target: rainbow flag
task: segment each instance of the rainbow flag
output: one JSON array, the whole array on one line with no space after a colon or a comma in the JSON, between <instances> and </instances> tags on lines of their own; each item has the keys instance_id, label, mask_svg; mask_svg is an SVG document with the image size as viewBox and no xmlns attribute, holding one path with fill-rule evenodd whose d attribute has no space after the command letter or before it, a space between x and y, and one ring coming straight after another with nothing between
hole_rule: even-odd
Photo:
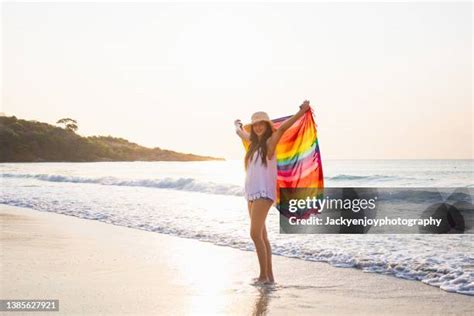
<instances>
[{"instance_id":1,"label":"rainbow flag","mask_svg":"<svg viewBox=\"0 0 474 316\"><path fill-rule=\"evenodd\" d=\"M281 214L287 217L306 218L320 211L317 209L310 209L300 210L296 213L290 213L286 207L281 207L280 202L280 189L288 189L284 192L291 192L292 190L300 188L300 190L294 190L297 194L301 194L313 196L317 198L322 198L324 185L321 157L318 142L316 125L313 115L313 110L310 109L284 133L276 148L276 153L278 173L277 177L277 200L274 204ZM291 116L286 116L272 120L276 129ZM246 140L242 140L246 151L249 149L250 142ZM250 134L250 124L243 127ZM306 198L302 196L299 198Z\"/></svg>"}]
</instances>

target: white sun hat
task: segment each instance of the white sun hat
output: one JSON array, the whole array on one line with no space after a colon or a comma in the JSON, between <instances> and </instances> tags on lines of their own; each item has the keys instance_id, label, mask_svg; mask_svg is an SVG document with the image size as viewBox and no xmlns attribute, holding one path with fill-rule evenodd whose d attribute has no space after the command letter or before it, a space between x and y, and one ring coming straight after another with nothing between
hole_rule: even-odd
<instances>
[{"instance_id":1,"label":"white sun hat","mask_svg":"<svg viewBox=\"0 0 474 316\"><path fill-rule=\"evenodd\" d=\"M274 131L275 130L276 130L273 123L266 112L262 111L259 111L252 114L251 119L251 123L247 124L246 126L250 127L253 124L257 122L264 121L268 122Z\"/></svg>"}]
</instances>

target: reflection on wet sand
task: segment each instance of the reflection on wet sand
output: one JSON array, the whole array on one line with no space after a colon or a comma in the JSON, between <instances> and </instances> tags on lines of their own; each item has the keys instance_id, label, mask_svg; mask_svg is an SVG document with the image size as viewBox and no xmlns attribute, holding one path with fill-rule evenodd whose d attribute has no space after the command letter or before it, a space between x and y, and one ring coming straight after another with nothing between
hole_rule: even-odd
<instances>
[{"instance_id":1,"label":"reflection on wet sand","mask_svg":"<svg viewBox=\"0 0 474 316\"><path fill-rule=\"evenodd\" d=\"M257 293L252 312L252 315L261 315L265 314L268 310L268 306L271 298L271 293L275 291L276 289L271 285L264 285L262 286L258 286L257 289Z\"/></svg>"}]
</instances>

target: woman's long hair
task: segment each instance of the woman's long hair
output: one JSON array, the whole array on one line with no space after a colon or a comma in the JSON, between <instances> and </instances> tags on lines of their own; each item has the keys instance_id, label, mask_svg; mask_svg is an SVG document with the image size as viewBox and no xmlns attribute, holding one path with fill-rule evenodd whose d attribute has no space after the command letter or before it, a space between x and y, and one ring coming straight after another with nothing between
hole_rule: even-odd
<instances>
[{"instance_id":1,"label":"woman's long hair","mask_svg":"<svg viewBox=\"0 0 474 316\"><path fill-rule=\"evenodd\" d=\"M253 156L256 151L261 157L262 163L265 167L267 164L266 157L267 159L267 150L266 141L273 133L272 127L271 127L270 123L265 121L266 129L264 133L259 140L258 136L251 127L250 140L250 145L248 150L245 156L245 169L247 169L250 160Z\"/></svg>"}]
</instances>

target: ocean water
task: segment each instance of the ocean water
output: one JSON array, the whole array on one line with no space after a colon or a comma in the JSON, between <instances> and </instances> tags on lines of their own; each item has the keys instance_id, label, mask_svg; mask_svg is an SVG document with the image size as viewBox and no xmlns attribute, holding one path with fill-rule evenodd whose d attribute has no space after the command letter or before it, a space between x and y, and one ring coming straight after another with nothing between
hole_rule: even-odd
<instances>
[{"instance_id":1,"label":"ocean water","mask_svg":"<svg viewBox=\"0 0 474 316\"><path fill-rule=\"evenodd\" d=\"M243 161L199 162L110 162L88 163L0 163L1 183L0 203L31 208L39 211L52 212L129 227L194 239L245 250L254 250L249 234L249 223L247 206L243 196L244 171ZM359 235L333 235L329 234L295 235L279 234L278 211L272 207L267 220L267 227L274 254L312 261L322 261L338 267L362 269L367 272L386 274L401 278L420 281L447 291L461 294L474 295L474 238L472 234L422 235L409 234ZM324 160L325 186L332 187L474 187L474 160Z\"/></svg>"}]
</instances>

